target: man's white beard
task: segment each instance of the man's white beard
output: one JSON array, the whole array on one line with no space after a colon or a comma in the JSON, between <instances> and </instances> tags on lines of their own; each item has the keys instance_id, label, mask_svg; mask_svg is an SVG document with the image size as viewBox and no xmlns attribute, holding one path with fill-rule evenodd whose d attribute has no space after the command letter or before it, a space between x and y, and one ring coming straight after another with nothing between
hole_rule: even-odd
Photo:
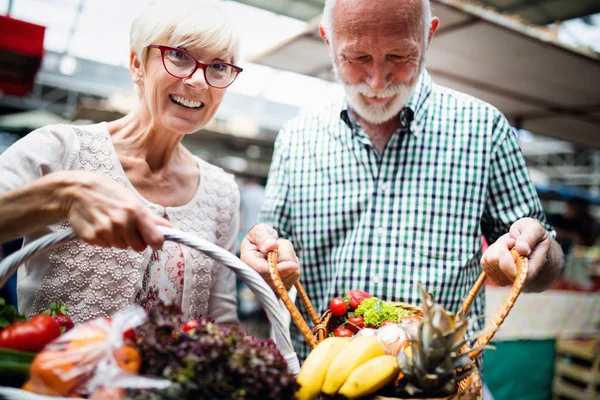
<instances>
[{"instance_id":1,"label":"man's white beard","mask_svg":"<svg viewBox=\"0 0 600 400\"><path fill-rule=\"evenodd\" d=\"M347 85L343 84L347 99L350 106L357 114L367 121L373 124L381 124L393 118L399 114L403 107L407 105L414 91L416 85L416 81L413 85L395 84L388 86L384 91L378 92L373 91L367 84L363 83L352 85ZM371 104L366 101L363 96L382 98L388 98L393 97L390 102L383 104Z\"/></svg>"},{"instance_id":2,"label":"man's white beard","mask_svg":"<svg viewBox=\"0 0 600 400\"><path fill-rule=\"evenodd\" d=\"M361 83L352 85L344 84L339 77L338 66L333 54L329 54L332 57L334 74L345 90L347 100L351 108L361 117L368 122L374 124L381 124L397 116L400 112L408 103L417 85L418 79L415 79L414 83L410 85L402 84L392 84L380 92L375 92L367 83ZM363 96L371 97L386 98L394 97L391 101L385 104L371 104L366 101ZM419 68L419 76L425 63L423 59Z\"/></svg>"}]
</instances>

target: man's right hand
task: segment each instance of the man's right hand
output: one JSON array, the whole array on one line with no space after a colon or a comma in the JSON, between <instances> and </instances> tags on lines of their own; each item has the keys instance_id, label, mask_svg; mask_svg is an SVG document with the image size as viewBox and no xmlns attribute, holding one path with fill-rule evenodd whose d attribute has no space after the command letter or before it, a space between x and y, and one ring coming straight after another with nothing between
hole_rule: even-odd
<instances>
[{"instance_id":1,"label":"man's right hand","mask_svg":"<svg viewBox=\"0 0 600 400\"><path fill-rule=\"evenodd\" d=\"M274 289L274 286L270 276L267 259L268 252L278 250L278 271L285 286L288 290L300 277L299 262L292 244L289 240L279 239L276 231L268 225L264 224L256 224L248 233L243 240L240 247L240 258L247 264L260 274L267 283Z\"/></svg>"}]
</instances>

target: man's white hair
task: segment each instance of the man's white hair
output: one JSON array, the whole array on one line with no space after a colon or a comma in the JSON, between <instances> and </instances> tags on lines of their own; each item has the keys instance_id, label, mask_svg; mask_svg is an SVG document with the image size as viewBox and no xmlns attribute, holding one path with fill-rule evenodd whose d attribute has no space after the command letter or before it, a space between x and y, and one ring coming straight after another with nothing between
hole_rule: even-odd
<instances>
[{"instance_id":1,"label":"man's white hair","mask_svg":"<svg viewBox=\"0 0 600 400\"><path fill-rule=\"evenodd\" d=\"M337 0L325 0L321 23L321 25L330 44L330 46L333 46L333 11L335 7ZM422 0L423 7L422 12L423 16L424 38L425 47L426 47L428 40L431 23L432 16L431 9L430 0Z\"/></svg>"},{"instance_id":2,"label":"man's white hair","mask_svg":"<svg viewBox=\"0 0 600 400\"><path fill-rule=\"evenodd\" d=\"M149 44L162 44L174 47L190 47L199 46L215 52L224 58L228 62L235 63L239 57L239 40L224 9L218 0L163 0L149 7L139 16L132 23L130 34L130 46L144 67Z\"/></svg>"}]
</instances>

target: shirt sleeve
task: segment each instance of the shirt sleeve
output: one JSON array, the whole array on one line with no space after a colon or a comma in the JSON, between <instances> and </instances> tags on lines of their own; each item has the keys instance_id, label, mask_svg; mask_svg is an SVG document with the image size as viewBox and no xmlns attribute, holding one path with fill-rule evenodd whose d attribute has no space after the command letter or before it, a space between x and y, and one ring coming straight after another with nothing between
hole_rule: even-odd
<instances>
[{"instance_id":1,"label":"shirt sleeve","mask_svg":"<svg viewBox=\"0 0 600 400\"><path fill-rule=\"evenodd\" d=\"M16 142L0 155L0 193L4 193L29 183L43 176L53 172L72 169L72 165L79 148L79 142L71 126L65 125L49 125L32 132Z\"/></svg>"},{"instance_id":2,"label":"shirt sleeve","mask_svg":"<svg viewBox=\"0 0 600 400\"><path fill-rule=\"evenodd\" d=\"M510 226L519 219L529 217L539 220L551 237L555 238L555 230L547 223L545 214L534 186L530 178L528 170L514 130L510 126L508 122L502 115L498 115L495 121L493 138L496 140L492 150L488 195L481 223L482 232L490 245L510 230Z\"/></svg>"},{"instance_id":3,"label":"shirt sleeve","mask_svg":"<svg viewBox=\"0 0 600 400\"><path fill-rule=\"evenodd\" d=\"M276 229L281 238L291 239L290 213L287 198L289 191L289 181L290 143L292 135L290 129L287 127L280 131L275 143L272 161L265 190L265 197L260 216L260 221L269 225Z\"/></svg>"},{"instance_id":4,"label":"shirt sleeve","mask_svg":"<svg viewBox=\"0 0 600 400\"><path fill-rule=\"evenodd\" d=\"M213 281L209 300L208 313L218 324L239 324L237 313L237 302L236 275L231 269L219 263L214 267L217 269L213 276ZM235 249L240 225L240 215L239 206L240 204L239 191L236 187L237 194L232 219L224 248L232 253Z\"/></svg>"}]
</instances>

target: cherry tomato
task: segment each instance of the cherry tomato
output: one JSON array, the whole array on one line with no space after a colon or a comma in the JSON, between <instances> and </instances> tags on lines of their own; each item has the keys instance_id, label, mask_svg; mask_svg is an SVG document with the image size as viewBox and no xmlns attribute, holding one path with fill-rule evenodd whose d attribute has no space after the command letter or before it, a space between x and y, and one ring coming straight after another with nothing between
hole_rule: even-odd
<instances>
[{"instance_id":1,"label":"cherry tomato","mask_svg":"<svg viewBox=\"0 0 600 400\"><path fill-rule=\"evenodd\" d=\"M183 326L182 331L184 332L188 332L195 329L197 327L198 323L198 321L196 320L188 320Z\"/></svg>"},{"instance_id":2,"label":"cherry tomato","mask_svg":"<svg viewBox=\"0 0 600 400\"><path fill-rule=\"evenodd\" d=\"M336 316L340 317L346 314L347 310L347 306L345 300L340 297L336 297L331 300L329 304L329 308L331 312L334 316Z\"/></svg>"},{"instance_id":3,"label":"cherry tomato","mask_svg":"<svg viewBox=\"0 0 600 400\"><path fill-rule=\"evenodd\" d=\"M60 336L61 332L59 324L52 316L44 314L40 314L35 316L26 322L16 322L4 329L0 333L0 348L8 348L16 350L31 352L39 352L49 343Z\"/></svg>"},{"instance_id":4,"label":"cherry tomato","mask_svg":"<svg viewBox=\"0 0 600 400\"><path fill-rule=\"evenodd\" d=\"M123 333L123 339L128 340L136 341L137 337L135 330L132 328L129 329Z\"/></svg>"},{"instance_id":5,"label":"cherry tomato","mask_svg":"<svg viewBox=\"0 0 600 400\"><path fill-rule=\"evenodd\" d=\"M357 333L359 330L364 328L365 327L364 322L364 317L362 316L353 316L355 317L351 317L347 318L347 324L344 326L348 329L353 333Z\"/></svg>"},{"instance_id":6,"label":"cherry tomato","mask_svg":"<svg viewBox=\"0 0 600 400\"><path fill-rule=\"evenodd\" d=\"M333 332L335 337L351 337L354 335L353 334L349 329L342 326L335 328Z\"/></svg>"},{"instance_id":7,"label":"cherry tomato","mask_svg":"<svg viewBox=\"0 0 600 400\"><path fill-rule=\"evenodd\" d=\"M350 290L347 295L347 296L349 303L351 309L355 309L359 306L362 301L366 299L371 297L372 296L368 293L364 291L360 290Z\"/></svg>"}]
</instances>

